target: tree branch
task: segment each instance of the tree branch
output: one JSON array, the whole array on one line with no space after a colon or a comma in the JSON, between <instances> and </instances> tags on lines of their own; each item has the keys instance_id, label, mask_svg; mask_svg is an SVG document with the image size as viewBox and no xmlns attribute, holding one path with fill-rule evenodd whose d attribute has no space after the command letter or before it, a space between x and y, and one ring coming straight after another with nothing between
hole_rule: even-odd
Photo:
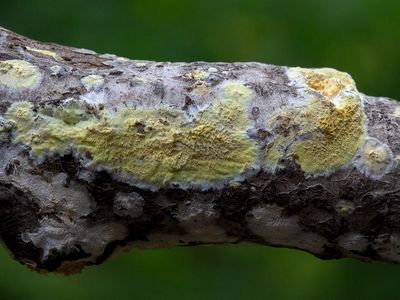
<instances>
[{"instance_id":1,"label":"tree branch","mask_svg":"<svg viewBox=\"0 0 400 300\"><path fill-rule=\"evenodd\" d=\"M331 69L288 68L257 63L174 63L130 60L112 55L100 55L88 50L37 42L0 28L0 229L2 241L16 260L38 271L53 271L68 274L79 271L86 265L98 264L124 248L153 248L183 245L252 243L301 249L325 259L346 257L393 262L400 261L400 185L398 163L400 147L400 107L394 100L366 96L358 92L354 82L348 74Z\"/></svg>"}]
</instances>

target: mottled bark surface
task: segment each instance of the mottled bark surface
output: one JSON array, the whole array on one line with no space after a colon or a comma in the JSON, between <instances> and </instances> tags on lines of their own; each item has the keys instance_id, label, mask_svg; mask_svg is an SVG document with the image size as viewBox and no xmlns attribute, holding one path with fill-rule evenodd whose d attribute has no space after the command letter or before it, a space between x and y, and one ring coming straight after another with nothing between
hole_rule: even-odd
<instances>
[{"instance_id":1,"label":"mottled bark surface","mask_svg":"<svg viewBox=\"0 0 400 300\"><path fill-rule=\"evenodd\" d=\"M348 74L326 69L308 70L275 66L258 63L161 63L129 60L111 55L100 55L91 51L37 42L0 28L0 237L16 260L37 270L75 273L87 265L98 264L124 248L154 248L184 245L252 243L301 249L325 259L348 257L391 262L400 262L400 188L398 160L400 149L400 106L394 100L360 95Z\"/></svg>"}]
</instances>

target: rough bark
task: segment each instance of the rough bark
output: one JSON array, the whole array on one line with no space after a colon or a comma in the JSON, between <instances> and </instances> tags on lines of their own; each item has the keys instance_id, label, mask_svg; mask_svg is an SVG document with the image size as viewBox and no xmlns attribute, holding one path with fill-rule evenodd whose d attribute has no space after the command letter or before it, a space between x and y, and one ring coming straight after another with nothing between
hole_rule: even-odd
<instances>
[{"instance_id":1,"label":"rough bark","mask_svg":"<svg viewBox=\"0 0 400 300\"><path fill-rule=\"evenodd\" d=\"M323 259L350 257L366 260L396 262L400 261L400 184L397 160L400 149L400 106L391 99L366 96L358 92L349 75L330 69L304 69L275 66L259 63L161 63L129 60L112 55L100 55L88 50L37 42L0 28L0 238L16 260L38 271L75 273L87 265L98 264L124 248L154 248L184 245L253 243L305 250Z\"/></svg>"}]
</instances>

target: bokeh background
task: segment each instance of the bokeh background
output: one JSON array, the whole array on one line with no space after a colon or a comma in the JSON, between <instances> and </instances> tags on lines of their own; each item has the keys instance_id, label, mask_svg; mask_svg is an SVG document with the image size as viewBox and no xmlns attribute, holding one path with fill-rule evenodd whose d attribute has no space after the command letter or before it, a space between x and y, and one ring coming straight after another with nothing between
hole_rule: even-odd
<instances>
[{"instance_id":1,"label":"bokeh background","mask_svg":"<svg viewBox=\"0 0 400 300\"><path fill-rule=\"evenodd\" d=\"M49 41L137 59L179 61L259 61L273 64L308 67L332 67L349 72L357 82L359 90L369 95L384 96L400 99L400 0L292 0L202 0L198 1L172 0L115 1L111 0L58 0L0 0L0 26L41 41ZM53 275L42 276L32 272L11 260L4 249L0 247L0 299L79 299L308 299L400 299L400 266L378 263L365 263L353 260L323 261L300 251L256 246L200 246L160 250L136 250L98 266L87 269L83 274L72 277Z\"/></svg>"}]
</instances>

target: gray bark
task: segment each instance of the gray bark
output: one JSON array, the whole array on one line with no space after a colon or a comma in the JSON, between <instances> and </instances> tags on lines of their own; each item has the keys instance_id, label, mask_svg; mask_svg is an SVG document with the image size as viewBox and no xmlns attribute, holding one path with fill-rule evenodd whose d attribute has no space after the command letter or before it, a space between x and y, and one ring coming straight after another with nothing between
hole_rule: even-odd
<instances>
[{"instance_id":1,"label":"gray bark","mask_svg":"<svg viewBox=\"0 0 400 300\"><path fill-rule=\"evenodd\" d=\"M186 245L251 243L300 249L324 259L348 257L396 263L400 261L400 188L398 160L400 151L400 106L392 99L366 96L358 92L348 74L326 69L305 70L255 63L176 63L129 60L112 55L100 55L88 50L37 42L0 28L0 238L15 259L37 271L71 273L77 272L87 265L99 264L112 255L128 248L154 248Z\"/></svg>"}]
</instances>

